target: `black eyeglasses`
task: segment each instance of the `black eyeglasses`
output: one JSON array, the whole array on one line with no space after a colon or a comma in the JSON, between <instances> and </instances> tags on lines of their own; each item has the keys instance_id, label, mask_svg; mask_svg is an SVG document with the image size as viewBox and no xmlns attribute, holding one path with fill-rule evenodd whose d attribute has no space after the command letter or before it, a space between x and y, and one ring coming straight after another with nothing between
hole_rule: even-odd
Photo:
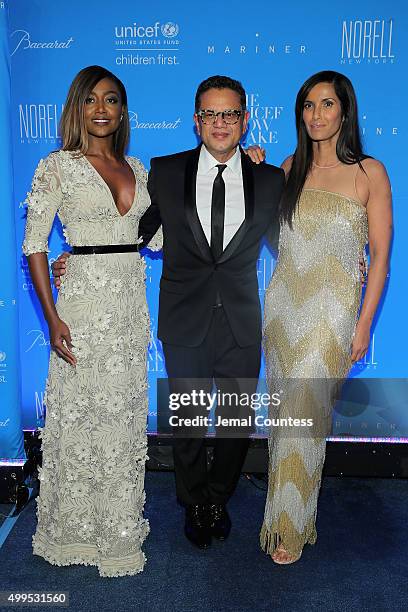
<instances>
[{"instance_id":1,"label":"black eyeglasses","mask_svg":"<svg viewBox=\"0 0 408 612\"><path fill-rule=\"evenodd\" d=\"M197 112L197 115L201 120L203 124L212 124L216 121L218 116L221 115L222 120L227 124L231 125L237 123L244 111L240 110L230 109L222 111L216 112L213 110L208 109L204 109Z\"/></svg>"}]
</instances>

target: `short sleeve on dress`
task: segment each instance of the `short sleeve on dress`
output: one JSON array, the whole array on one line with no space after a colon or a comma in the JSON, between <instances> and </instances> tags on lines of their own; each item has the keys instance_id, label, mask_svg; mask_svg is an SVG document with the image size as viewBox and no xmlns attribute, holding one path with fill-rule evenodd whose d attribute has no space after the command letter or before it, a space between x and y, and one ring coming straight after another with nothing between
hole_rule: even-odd
<instances>
[{"instance_id":1,"label":"short sleeve on dress","mask_svg":"<svg viewBox=\"0 0 408 612\"><path fill-rule=\"evenodd\" d=\"M48 239L53 223L56 214L61 206L62 200L61 182L56 153L52 153L45 159L41 159L34 174L31 190L27 195L26 203L27 205L27 217L23 247L23 253L27 256L35 253L44 252L49 252L48 243Z\"/></svg>"}]
</instances>

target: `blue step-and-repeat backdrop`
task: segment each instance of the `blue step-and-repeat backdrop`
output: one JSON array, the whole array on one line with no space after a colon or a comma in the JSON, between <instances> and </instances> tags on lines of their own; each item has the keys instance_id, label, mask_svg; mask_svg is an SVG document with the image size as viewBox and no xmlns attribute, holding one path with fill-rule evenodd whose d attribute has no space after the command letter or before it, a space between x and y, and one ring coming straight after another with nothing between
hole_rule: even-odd
<instances>
[{"instance_id":1,"label":"blue step-and-repeat backdrop","mask_svg":"<svg viewBox=\"0 0 408 612\"><path fill-rule=\"evenodd\" d=\"M269 162L279 165L293 149L295 141L294 104L297 91L307 77L323 69L339 70L351 78L358 96L361 125L366 152L385 163L393 186L395 230L390 274L367 357L355 366L350 376L376 380L384 396L397 388L399 400L390 397L387 416L372 400L361 410L335 416L333 432L355 436L403 439L408 429L408 415L401 399L404 387L400 379L406 378L408 337L405 316L407 295L405 270L408 198L405 146L407 141L407 124L403 110L408 97L407 62L407 5L398 1L361 0L357 3L350 0L313 7L299 0L279 4L265 0L208 5L179 0L138 3L128 0L117 3L96 1L19 0L8 5L8 40L11 69L11 101L12 151L17 244L19 327L23 417L24 428L35 428L43 419L44 386L48 368L49 340L26 262L20 251L25 223L25 199L37 161L60 146L58 126L68 88L75 74L86 65L100 64L117 74L127 87L132 128L130 153L140 158L148 169L150 157L193 148L197 142L193 127L194 93L199 82L211 74L227 74L242 81L247 91L247 101L251 119L245 143L265 146ZM158 284L161 268L160 257L148 258L147 292L151 316L151 342L149 350L150 405L149 431L156 431L156 379L165 375L162 347L156 337ZM257 261L261 302L275 263L265 247ZM64 248L61 227L56 222L50 242L50 264ZM0 360L6 361L2 347L7 342L1 339ZM13 330L1 330L5 336Z\"/></svg>"}]
</instances>

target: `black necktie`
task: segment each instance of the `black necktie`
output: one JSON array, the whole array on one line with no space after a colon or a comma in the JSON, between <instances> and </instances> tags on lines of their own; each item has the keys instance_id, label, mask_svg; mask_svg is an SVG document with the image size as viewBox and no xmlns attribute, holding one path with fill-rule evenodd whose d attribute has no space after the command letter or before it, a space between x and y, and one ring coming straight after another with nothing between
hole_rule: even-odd
<instances>
[{"instance_id":1,"label":"black necktie","mask_svg":"<svg viewBox=\"0 0 408 612\"><path fill-rule=\"evenodd\" d=\"M218 173L213 184L211 210L211 249L215 260L218 260L223 252L224 226L225 208L225 185L222 174L226 167L226 164L217 164Z\"/></svg>"}]
</instances>

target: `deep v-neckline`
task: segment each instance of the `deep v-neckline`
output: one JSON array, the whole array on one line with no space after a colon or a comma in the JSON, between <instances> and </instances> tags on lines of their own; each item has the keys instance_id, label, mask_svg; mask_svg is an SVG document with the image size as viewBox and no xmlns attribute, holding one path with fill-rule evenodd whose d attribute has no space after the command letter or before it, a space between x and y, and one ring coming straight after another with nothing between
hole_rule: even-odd
<instances>
[{"instance_id":1,"label":"deep v-neckline","mask_svg":"<svg viewBox=\"0 0 408 612\"><path fill-rule=\"evenodd\" d=\"M85 155L82 155L86 161L100 180L101 182L108 191L117 214L122 218L126 217L132 209L134 205L136 199L137 193L137 184L136 175L134 170L132 166L129 162L127 156L124 158L127 164L130 168L134 177L134 192L132 201L131 205L127 211L122 215L119 211L117 204L112 191L109 185L102 175Z\"/></svg>"}]
</instances>

